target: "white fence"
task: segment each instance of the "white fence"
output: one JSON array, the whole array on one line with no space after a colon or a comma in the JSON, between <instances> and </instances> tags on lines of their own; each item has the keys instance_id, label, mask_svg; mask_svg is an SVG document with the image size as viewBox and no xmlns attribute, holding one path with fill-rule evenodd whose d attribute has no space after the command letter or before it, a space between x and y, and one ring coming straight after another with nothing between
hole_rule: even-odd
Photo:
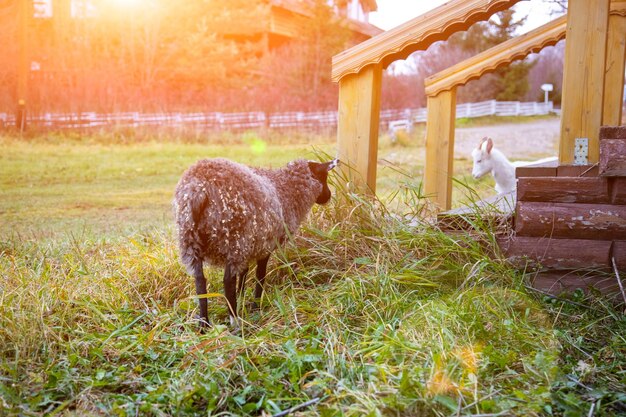
<instances>
[{"instance_id":1,"label":"white fence","mask_svg":"<svg viewBox=\"0 0 626 417\"><path fill-rule=\"evenodd\" d=\"M27 125L50 129L79 129L86 128L154 126L163 127L204 129L209 130L242 130L263 128L276 129L294 129L311 130L334 129L337 125L338 115L337 111L323 111L321 112L293 112L277 113L251 112L229 113L214 112L200 113L141 113L137 112L108 114L91 112L75 113L47 113L39 115L29 115L26 121ZM544 115L555 111L551 103L521 102L503 102L492 100L483 102L456 105L456 118L472 118L486 116L521 116ZM381 130L386 130L396 122L403 125L426 122L427 116L427 108L384 110L380 112ZM14 115L0 113L0 126L14 126L15 121Z\"/></svg>"},{"instance_id":2,"label":"white fence","mask_svg":"<svg viewBox=\"0 0 626 417\"><path fill-rule=\"evenodd\" d=\"M460 104L456 108L456 118L473 118L493 115L498 116L524 116L545 115L554 112L553 103L508 101L501 101L492 100L484 102Z\"/></svg>"}]
</instances>

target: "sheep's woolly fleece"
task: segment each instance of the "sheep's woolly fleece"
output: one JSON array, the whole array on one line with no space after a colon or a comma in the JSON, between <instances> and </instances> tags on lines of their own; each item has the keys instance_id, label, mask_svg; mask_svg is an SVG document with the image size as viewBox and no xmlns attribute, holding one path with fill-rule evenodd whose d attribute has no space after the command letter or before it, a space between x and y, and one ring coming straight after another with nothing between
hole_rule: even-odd
<instances>
[{"instance_id":1,"label":"sheep's woolly fleece","mask_svg":"<svg viewBox=\"0 0 626 417\"><path fill-rule=\"evenodd\" d=\"M322 184L312 176L307 160L297 160L278 170L254 168L220 158L199 161L188 169L181 178L176 188L174 203L181 258L184 265L191 271L194 264L203 260L215 266L230 265L234 273L241 273L250 262L266 257L290 234L294 234L322 191Z\"/></svg>"}]
</instances>

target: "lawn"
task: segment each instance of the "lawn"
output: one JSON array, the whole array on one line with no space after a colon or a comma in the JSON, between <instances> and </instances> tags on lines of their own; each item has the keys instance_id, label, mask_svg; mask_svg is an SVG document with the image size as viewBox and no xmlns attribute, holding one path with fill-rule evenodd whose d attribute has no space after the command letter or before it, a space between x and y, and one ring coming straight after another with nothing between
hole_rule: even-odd
<instances>
[{"instance_id":1,"label":"lawn","mask_svg":"<svg viewBox=\"0 0 626 417\"><path fill-rule=\"evenodd\" d=\"M220 156L251 164L277 167L294 158L336 153L332 140L318 139L314 144L248 134L225 139L161 137L152 140L102 136L72 137L44 136L0 139L0 376L0 415L30 416L49 415L72 416L269 415L313 401L295 414L331 416L394 415L524 415L611 416L626 413L626 321L622 308L594 295L574 294L557 299L539 296L527 287L524 277L497 258L489 225L478 224L475 234L448 236L427 222L409 224L391 211L420 215L425 205L419 194L420 161L380 166L379 201L362 200L348 194L333 199L328 206L316 207L298 236L272 257L266 291L258 311L245 312L241 333L229 330L220 270L208 268L210 331L200 335L194 319L196 303L192 280L178 262L170 204L173 189L182 171L198 158ZM381 139L381 160L393 153L421 152L418 145L392 145ZM457 161L459 178L469 169L468 161ZM492 186L489 182L480 184L482 194ZM403 191L391 199L401 183ZM345 180L334 175L334 185Z\"/></svg>"}]
</instances>

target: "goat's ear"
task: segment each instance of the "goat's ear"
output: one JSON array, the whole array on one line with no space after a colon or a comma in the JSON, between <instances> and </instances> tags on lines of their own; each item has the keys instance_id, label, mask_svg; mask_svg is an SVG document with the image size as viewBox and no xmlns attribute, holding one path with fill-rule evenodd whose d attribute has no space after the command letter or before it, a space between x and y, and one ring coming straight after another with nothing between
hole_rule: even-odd
<instances>
[{"instance_id":1,"label":"goat's ear","mask_svg":"<svg viewBox=\"0 0 626 417\"><path fill-rule=\"evenodd\" d=\"M487 140L487 144L486 149L488 154L490 154L493 148L493 142L491 138L488 138Z\"/></svg>"},{"instance_id":2,"label":"goat's ear","mask_svg":"<svg viewBox=\"0 0 626 417\"><path fill-rule=\"evenodd\" d=\"M487 137L483 137L480 142L477 148L477 149L482 150L483 145L488 139Z\"/></svg>"}]
</instances>

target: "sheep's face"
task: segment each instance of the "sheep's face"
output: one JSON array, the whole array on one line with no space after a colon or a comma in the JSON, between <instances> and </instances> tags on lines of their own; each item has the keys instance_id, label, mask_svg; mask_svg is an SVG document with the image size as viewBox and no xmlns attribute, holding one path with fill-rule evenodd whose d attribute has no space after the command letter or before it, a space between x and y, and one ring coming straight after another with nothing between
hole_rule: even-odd
<instances>
[{"instance_id":1,"label":"sheep's face","mask_svg":"<svg viewBox=\"0 0 626 417\"><path fill-rule=\"evenodd\" d=\"M326 204L330 200L331 196L331 192L327 184L328 172L338 165L338 159L325 163L309 162L309 168L315 179L319 181L322 185L322 190L316 201L317 204Z\"/></svg>"},{"instance_id":2,"label":"sheep's face","mask_svg":"<svg viewBox=\"0 0 626 417\"><path fill-rule=\"evenodd\" d=\"M492 171L493 167L493 163L492 158L491 151L493 147L493 142L491 138L483 138L479 146L472 151L473 165L472 175L476 179L480 178L486 174Z\"/></svg>"}]
</instances>

